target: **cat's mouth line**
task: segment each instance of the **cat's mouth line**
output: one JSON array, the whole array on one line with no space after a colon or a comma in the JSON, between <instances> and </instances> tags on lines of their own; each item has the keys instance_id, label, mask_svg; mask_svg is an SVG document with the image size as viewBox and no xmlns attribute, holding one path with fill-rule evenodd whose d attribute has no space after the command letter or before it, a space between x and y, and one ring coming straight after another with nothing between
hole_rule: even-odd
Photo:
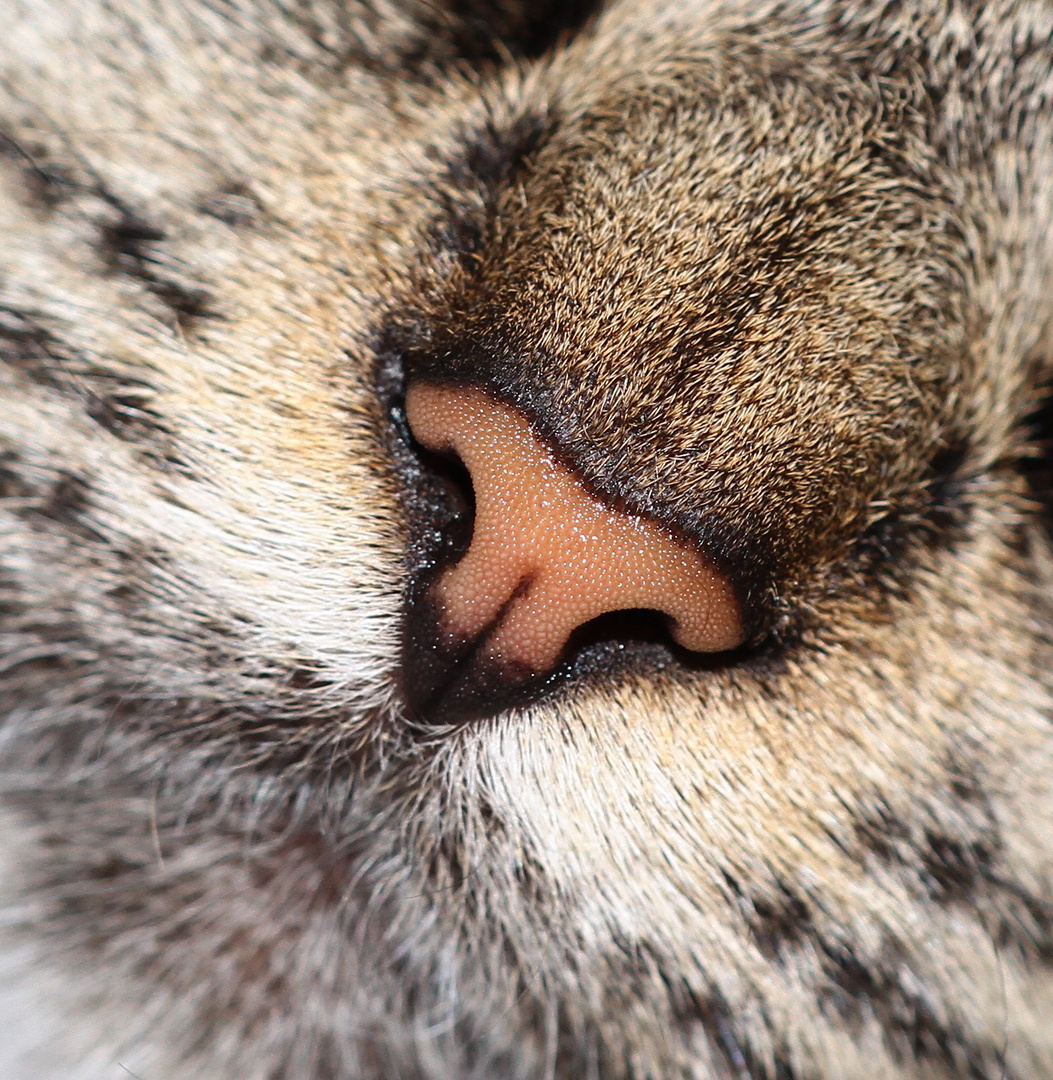
<instances>
[{"instance_id":1,"label":"cat's mouth line","mask_svg":"<svg viewBox=\"0 0 1053 1080\"><path fill-rule=\"evenodd\" d=\"M409 696L413 699L413 714L428 718L438 717L448 711L444 706L444 700L452 696L451 691L472 671L494 660L492 642L514 605L529 592L536 578L528 575L523 578L496 613L476 637L466 638L441 629L444 621L440 612L434 618L440 628L437 635L441 642L433 647L436 652L446 652L450 658L444 668L445 676L427 688L424 694L415 692ZM511 665L505 663L506 678L511 682L529 679L534 673L527 669L513 670Z\"/></svg>"}]
</instances>

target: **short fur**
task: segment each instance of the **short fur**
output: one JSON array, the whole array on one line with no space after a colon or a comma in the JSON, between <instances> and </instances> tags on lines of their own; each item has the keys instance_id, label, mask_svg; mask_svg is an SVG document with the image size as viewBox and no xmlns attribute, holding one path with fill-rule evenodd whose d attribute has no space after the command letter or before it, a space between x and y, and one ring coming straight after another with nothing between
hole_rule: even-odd
<instances>
[{"instance_id":1,"label":"short fur","mask_svg":"<svg viewBox=\"0 0 1053 1080\"><path fill-rule=\"evenodd\" d=\"M1037 1L619 0L600 6L407 0L4 0L0 10L0 689L3 814L2 1080L336 1080L514 1078L636 1080L1046 1080L1053 1075L1053 617L1040 403L1053 361L1053 7ZM695 538L737 585L752 637L735 656L698 659L643 631L626 645L599 628L538 695L466 723L406 714L404 652L422 592L467 526L443 468L414 447L401 412L406 378L479 383L520 407L596 493Z\"/></svg>"}]
</instances>

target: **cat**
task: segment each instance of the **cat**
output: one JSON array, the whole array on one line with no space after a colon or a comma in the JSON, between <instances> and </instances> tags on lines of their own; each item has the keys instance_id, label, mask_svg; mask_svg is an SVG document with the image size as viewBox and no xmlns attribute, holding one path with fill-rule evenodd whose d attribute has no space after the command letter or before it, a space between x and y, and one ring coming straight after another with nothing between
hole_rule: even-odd
<instances>
[{"instance_id":1,"label":"cat","mask_svg":"<svg viewBox=\"0 0 1053 1080\"><path fill-rule=\"evenodd\" d=\"M1047 1080L1053 1073L1053 573L1048 522L1053 226L1053 8L1036 0L609 0L608 4L466 0L6 0L0 9L0 705L2 741L0 1080L580 1080ZM573 504L620 538L573 587L564 583ZM684 570L638 592L639 552Z\"/></svg>"}]
</instances>

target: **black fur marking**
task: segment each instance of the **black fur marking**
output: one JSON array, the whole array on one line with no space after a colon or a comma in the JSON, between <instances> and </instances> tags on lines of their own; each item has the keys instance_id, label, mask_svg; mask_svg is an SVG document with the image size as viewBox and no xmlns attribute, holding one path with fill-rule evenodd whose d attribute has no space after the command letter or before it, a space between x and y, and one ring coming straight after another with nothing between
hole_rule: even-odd
<instances>
[{"instance_id":1,"label":"black fur marking","mask_svg":"<svg viewBox=\"0 0 1053 1080\"><path fill-rule=\"evenodd\" d=\"M1032 963L1053 964L1053 905L1003 875L1000 861L1001 841L994 821L970 837L952 837L930 828L919 834L885 807L871 807L855 821L855 834L862 850L883 861L911 871L917 878L919 894L928 902L958 906L972 917L978 916L998 949L1012 949ZM985 802L981 782L974 769L960 762L951 762L948 767L948 785L957 804L965 806Z\"/></svg>"},{"instance_id":2,"label":"black fur marking","mask_svg":"<svg viewBox=\"0 0 1053 1080\"><path fill-rule=\"evenodd\" d=\"M990 490L991 477L965 474L966 449L962 446L938 454L930 464L928 475L914 491L904 493L897 505L868 526L853 540L846 552L819 572L817 578L799 584L801 594L824 597L826 602L840 603L847 597L863 596L872 607L874 620L890 617L889 601L893 598L909 601L916 593L918 564L952 552L968 539L974 511L974 491ZM801 607L801 596L791 593L777 601L786 608L781 620L786 626L776 625L778 640L789 646L809 620L807 603Z\"/></svg>"},{"instance_id":3,"label":"black fur marking","mask_svg":"<svg viewBox=\"0 0 1053 1080\"><path fill-rule=\"evenodd\" d=\"M1030 434L1031 453L1020 462L1021 471L1028 484L1029 493L1039 509L1040 518L1048 534L1053 532L1053 394L1047 389L1046 394L1024 422L1024 429Z\"/></svg>"},{"instance_id":4,"label":"black fur marking","mask_svg":"<svg viewBox=\"0 0 1053 1080\"><path fill-rule=\"evenodd\" d=\"M436 250L452 251L464 262L482 248L489 237L498 214L502 196L526 175L534 157L554 131L558 122L555 116L539 110L525 110L512 120L500 126L491 121L461 132L457 144L464 152L445 163L433 196L442 210L431 229L432 242Z\"/></svg>"},{"instance_id":5,"label":"black fur marking","mask_svg":"<svg viewBox=\"0 0 1053 1080\"><path fill-rule=\"evenodd\" d=\"M907 959L890 955L878 966L862 960L845 947L820 940L816 942L823 951L823 966L832 986L824 998L827 1006L849 1022L861 1022L870 1015L875 1016L882 1026L889 1051L905 1067L925 1060L940 1069L949 1080L1017 1080L1017 1075L1006 1070L1002 1047L978 1041L952 1023L944 1023L933 1011L924 997L903 986L894 974Z\"/></svg>"},{"instance_id":6,"label":"black fur marking","mask_svg":"<svg viewBox=\"0 0 1053 1080\"><path fill-rule=\"evenodd\" d=\"M75 530L84 528L85 516L90 506L90 483L85 476L64 470L52 487L45 502L40 507L38 513L66 529Z\"/></svg>"},{"instance_id":7,"label":"black fur marking","mask_svg":"<svg viewBox=\"0 0 1053 1080\"><path fill-rule=\"evenodd\" d=\"M112 372L102 364L77 354L49 329L37 313L0 304L0 361L10 365L38 385L72 396L82 403L87 416L111 435L136 445L156 465L165 470L189 474L189 468L176 451L173 432L158 413L148 405L152 389L146 382Z\"/></svg>"},{"instance_id":8,"label":"black fur marking","mask_svg":"<svg viewBox=\"0 0 1053 1080\"><path fill-rule=\"evenodd\" d=\"M854 823L855 836L864 852L868 852L883 862L888 863L902 861L904 857L902 851L904 845L909 845L912 836L910 827L904 822L885 804L868 807L867 811L857 817Z\"/></svg>"},{"instance_id":9,"label":"black fur marking","mask_svg":"<svg viewBox=\"0 0 1053 1080\"><path fill-rule=\"evenodd\" d=\"M994 857L988 845L982 842L963 843L957 840L931 832L925 832L926 847L920 853L933 899L943 903L960 902L969 904L990 870Z\"/></svg>"},{"instance_id":10,"label":"black fur marking","mask_svg":"<svg viewBox=\"0 0 1053 1080\"><path fill-rule=\"evenodd\" d=\"M151 582L161 570L168 568L171 563L170 555L161 548L128 538L120 540L121 546L117 547L110 543L108 554L116 560L119 566L119 583L107 590L106 594L114 608L126 616L134 616L148 612L150 600Z\"/></svg>"},{"instance_id":11,"label":"black fur marking","mask_svg":"<svg viewBox=\"0 0 1053 1080\"><path fill-rule=\"evenodd\" d=\"M7 132L0 129L0 156L17 161L24 166L24 189L31 203L46 211L53 210L76 190L77 186L68 170L44 162L39 154L32 152Z\"/></svg>"},{"instance_id":12,"label":"black fur marking","mask_svg":"<svg viewBox=\"0 0 1053 1080\"><path fill-rule=\"evenodd\" d=\"M112 270L123 273L139 281L168 308L182 331L187 332L196 320L215 316L212 298L206 289L187 286L162 272L163 263L157 253L157 245L166 239L165 231L151 224L116 196L101 190L100 194L117 213L116 221L99 225L99 233L104 259Z\"/></svg>"},{"instance_id":13,"label":"black fur marking","mask_svg":"<svg viewBox=\"0 0 1053 1080\"><path fill-rule=\"evenodd\" d=\"M952 759L948 764L948 774L951 793L959 805L986 802L986 795L984 791L981 777L975 767L965 761L959 761Z\"/></svg>"},{"instance_id":14,"label":"black fur marking","mask_svg":"<svg viewBox=\"0 0 1053 1080\"><path fill-rule=\"evenodd\" d=\"M12 136L0 130L0 156L16 159L24 164L26 177L25 189L37 204L48 210L53 210L66 199L78 193L92 192L115 212L116 219L99 225L101 244L105 260L110 267L137 279L172 312L178 326L185 332L197 318L215 317L212 298L207 290L199 286L190 286L163 272L163 262L157 257L156 246L166 238L164 231L151 224L108 188L97 175L87 183L77 180L69 170L44 163L40 155L33 154Z\"/></svg>"},{"instance_id":15,"label":"black fur marking","mask_svg":"<svg viewBox=\"0 0 1053 1080\"><path fill-rule=\"evenodd\" d=\"M540 56L559 41L578 30L600 6L596 0L525 0L448 0L445 5L437 4L431 17L422 13L418 47L402 57L403 63L420 77L428 77L431 69L465 63L478 67L502 63L510 55L531 58Z\"/></svg>"},{"instance_id":16,"label":"black fur marking","mask_svg":"<svg viewBox=\"0 0 1053 1080\"><path fill-rule=\"evenodd\" d=\"M7 449L0 451L0 499L24 499L32 497L34 493L32 487L28 485L17 467L20 459L16 451Z\"/></svg>"},{"instance_id":17,"label":"black fur marking","mask_svg":"<svg viewBox=\"0 0 1053 1080\"><path fill-rule=\"evenodd\" d=\"M964 538L970 517L970 477L964 474L969 448L962 443L943 449L935 455L929 465L928 478L923 482L920 495L868 528L857 541L851 560L857 569L874 575L892 571L901 560L906 547L919 539L930 550L951 551Z\"/></svg>"},{"instance_id":18,"label":"black fur marking","mask_svg":"<svg viewBox=\"0 0 1053 1080\"><path fill-rule=\"evenodd\" d=\"M579 30L601 5L595 0L484 0L448 0L449 10L458 23L455 38L455 54L461 59L477 62L502 60L502 47L527 58L540 56L562 39Z\"/></svg>"},{"instance_id":19,"label":"black fur marking","mask_svg":"<svg viewBox=\"0 0 1053 1080\"><path fill-rule=\"evenodd\" d=\"M185 470L185 466L171 450L172 432L161 416L144 403L150 394L150 387L144 382L121 377L110 376L96 369L92 380L95 388L85 393L86 413L97 424L112 435L127 441L152 444L155 458L181 470ZM113 384L113 389L103 389L108 382Z\"/></svg>"},{"instance_id":20,"label":"black fur marking","mask_svg":"<svg viewBox=\"0 0 1053 1080\"><path fill-rule=\"evenodd\" d=\"M932 901L942 904L961 904L974 910L981 895L1003 886L997 875L998 860L1002 844L996 823L989 809L983 806L985 820L967 836L953 837L931 827L921 831L913 828L883 804L876 804L857 815L854 825L855 836L863 851L885 862L913 870L918 876L920 886ZM948 762L947 786L960 804L985 803L979 778L963 764Z\"/></svg>"},{"instance_id":21,"label":"black fur marking","mask_svg":"<svg viewBox=\"0 0 1053 1080\"><path fill-rule=\"evenodd\" d=\"M774 897L764 897L754 896L752 900L752 913L746 916L752 939L763 954L770 959L779 959L790 949L799 944L813 931L811 910L809 904L785 885L780 882L778 895Z\"/></svg>"},{"instance_id":22,"label":"black fur marking","mask_svg":"<svg viewBox=\"0 0 1053 1080\"><path fill-rule=\"evenodd\" d=\"M35 313L19 310L7 305L0 305L0 361L14 367L40 385L62 388L63 382L54 369L56 360L62 355L57 340L44 326Z\"/></svg>"},{"instance_id":23,"label":"black fur marking","mask_svg":"<svg viewBox=\"0 0 1053 1080\"><path fill-rule=\"evenodd\" d=\"M736 900L762 953L785 957L786 949L806 945L819 956L830 985L820 995L824 1005L852 1028L875 1016L883 1028L890 1053L904 1066L926 1060L950 1080L1012 1080L1013 1074L1004 1071L1003 1046L978 1038L955 1023L942 1021L930 1006L927 994L915 990L899 973L909 969L908 958L892 942L879 958L858 956L849 943L825 938L807 919L807 909L791 903L785 912L776 904L774 923L757 921L770 913L740 889ZM960 906L965 916L978 919L992 937L992 949L1016 951L1030 962L1049 962L1053 954L1053 907L998 874L998 831L969 839L953 838L934 829L915 830L885 805L872 805L856 819L855 834L863 853L914 872L921 903ZM948 768L948 783L957 786L966 805L983 799L975 771L959 765ZM775 929L775 939L762 935Z\"/></svg>"},{"instance_id":24,"label":"black fur marking","mask_svg":"<svg viewBox=\"0 0 1053 1080\"><path fill-rule=\"evenodd\" d=\"M989 929L999 950L1012 950L1029 962L1053 966L1053 902L1032 894L1020 885L1002 878L995 871L984 868L984 881L993 893L1007 899L998 915L990 919Z\"/></svg>"},{"instance_id":25,"label":"black fur marking","mask_svg":"<svg viewBox=\"0 0 1053 1080\"><path fill-rule=\"evenodd\" d=\"M1032 963L1053 964L1053 904L1003 875L999 857L1002 844L993 818L983 831L966 838L948 836L931 828L919 834L886 807L871 807L855 821L855 836L862 850L884 862L908 869L917 878L919 894L929 901L944 905L957 905L972 917L979 917L998 949L1011 949ZM948 763L948 787L958 805L982 804L985 799L981 780L974 768L958 760Z\"/></svg>"},{"instance_id":26,"label":"black fur marking","mask_svg":"<svg viewBox=\"0 0 1053 1080\"><path fill-rule=\"evenodd\" d=\"M298 45L291 42L295 35L273 36L261 43L260 64L299 68L308 77L332 86L349 67L428 82L434 82L451 68L487 68L505 63L511 58L536 58L582 27L600 5L595 0L441 0L415 7L415 30L403 38L392 36L390 14L367 5L350 6L339 2L285 5L285 16L306 42Z\"/></svg>"},{"instance_id":27,"label":"black fur marking","mask_svg":"<svg viewBox=\"0 0 1053 1080\"><path fill-rule=\"evenodd\" d=\"M85 475L62 469L45 489L35 489L23 479L19 487L26 504L17 511L18 517L34 526L52 530L57 526L63 534L96 543L104 541L91 519L91 482Z\"/></svg>"},{"instance_id":28,"label":"black fur marking","mask_svg":"<svg viewBox=\"0 0 1053 1080\"><path fill-rule=\"evenodd\" d=\"M720 992L714 988L701 998L686 987L675 994L678 1026L688 1031L699 1026L705 1033L721 1072L719 1080L805 1080L804 1076L790 1063L786 1049L776 1055L772 1069L759 1060L746 1039L739 1035L731 1006Z\"/></svg>"},{"instance_id":29,"label":"black fur marking","mask_svg":"<svg viewBox=\"0 0 1053 1080\"><path fill-rule=\"evenodd\" d=\"M790 951L814 934L811 905L786 882L777 881L762 894L744 887L738 877L725 868L722 872L730 903L742 916L753 942L767 959L778 962Z\"/></svg>"}]
</instances>

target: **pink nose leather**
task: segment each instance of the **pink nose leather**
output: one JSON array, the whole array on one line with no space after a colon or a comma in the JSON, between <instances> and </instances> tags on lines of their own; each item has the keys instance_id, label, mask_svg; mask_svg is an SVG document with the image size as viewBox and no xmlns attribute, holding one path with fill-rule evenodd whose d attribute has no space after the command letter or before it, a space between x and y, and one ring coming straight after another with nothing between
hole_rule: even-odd
<instances>
[{"instance_id":1,"label":"pink nose leather","mask_svg":"<svg viewBox=\"0 0 1053 1080\"><path fill-rule=\"evenodd\" d=\"M696 549L649 520L614 509L593 496L534 434L524 415L476 388L413 384L407 394L408 423L419 442L435 452L454 452L469 470L475 491L476 514L469 552L434 585L432 595L440 610L443 631L455 640L485 639L483 647L491 658L542 673L554 667L574 629L602 613L635 608L655 609L671 617L673 638L687 649L703 652L723 651L743 642L741 619L731 586Z\"/></svg>"}]
</instances>

